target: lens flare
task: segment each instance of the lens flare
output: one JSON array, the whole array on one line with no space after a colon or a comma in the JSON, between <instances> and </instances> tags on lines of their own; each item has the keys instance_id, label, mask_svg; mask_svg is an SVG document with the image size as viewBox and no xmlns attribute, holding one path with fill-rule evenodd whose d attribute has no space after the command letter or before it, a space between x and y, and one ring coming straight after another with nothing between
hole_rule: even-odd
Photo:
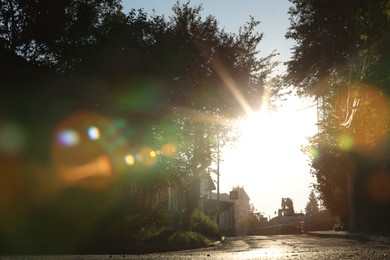
<instances>
[{"instance_id":1,"label":"lens flare","mask_svg":"<svg viewBox=\"0 0 390 260\"><path fill-rule=\"evenodd\" d=\"M80 137L78 133L75 130L71 129L64 129L57 134L57 141L61 144L68 147L76 146L80 141Z\"/></svg>"},{"instance_id":2,"label":"lens flare","mask_svg":"<svg viewBox=\"0 0 390 260\"><path fill-rule=\"evenodd\" d=\"M351 137L341 137L341 144L343 149L351 149L353 144L353 148L362 151L366 151L371 148L380 147L386 139L390 122L390 109L388 97L380 90L372 86L358 84L360 85L352 85L340 93L336 105L338 108L338 118L345 120L341 125L349 132Z\"/></svg>"},{"instance_id":3,"label":"lens flare","mask_svg":"<svg viewBox=\"0 0 390 260\"><path fill-rule=\"evenodd\" d=\"M127 165L131 166L135 164L135 159L133 155L129 154L130 155L126 155L124 159Z\"/></svg>"},{"instance_id":4,"label":"lens flare","mask_svg":"<svg viewBox=\"0 0 390 260\"><path fill-rule=\"evenodd\" d=\"M304 150L304 152L312 159L316 159L320 156L320 152L319 152L318 148L314 147L315 146L311 146Z\"/></svg>"},{"instance_id":5,"label":"lens flare","mask_svg":"<svg viewBox=\"0 0 390 260\"><path fill-rule=\"evenodd\" d=\"M91 141L92 140L98 140L100 137L100 132L99 128L98 128L94 126L93 126L89 128L88 129L88 135Z\"/></svg>"},{"instance_id":6,"label":"lens flare","mask_svg":"<svg viewBox=\"0 0 390 260\"><path fill-rule=\"evenodd\" d=\"M342 150L347 151L352 150L354 146L354 142L355 144L353 137L352 137L349 135L343 135L339 136L339 144Z\"/></svg>"},{"instance_id":7,"label":"lens flare","mask_svg":"<svg viewBox=\"0 0 390 260\"><path fill-rule=\"evenodd\" d=\"M166 144L162 146L162 154L166 156L171 156L175 154L177 150L176 146L174 144L168 143L170 144Z\"/></svg>"},{"instance_id":8,"label":"lens flare","mask_svg":"<svg viewBox=\"0 0 390 260\"><path fill-rule=\"evenodd\" d=\"M84 186L84 185L88 186L88 181L93 179L97 177L99 178L112 176L112 165L107 155L102 155L82 165L77 166L71 165L61 165L59 168L62 180L64 184L71 185L80 185Z\"/></svg>"},{"instance_id":9,"label":"lens flare","mask_svg":"<svg viewBox=\"0 0 390 260\"><path fill-rule=\"evenodd\" d=\"M111 161L112 158L107 150L104 142L95 142L102 138L101 129L105 129L104 127L107 121L107 117L86 111L81 111L72 113L60 120L54 133L51 153L54 167L61 176L64 183L68 183L80 181L88 177L97 176L111 176L114 166Z\"/></svg>"},{"instance_id":10,"label":"lens flare","mask_svg":"<svg viewBox=\"0 0 390 260\"><path fill-rule=\"evenodd\" d=\"M143 147L139 153L138 155L139 155L140 162L145 166L151 167L152 166L156 163L156 157L154 156L152 156L152 154L155 155L155 151L148 147Z\"/></svg>"},{"instance_id":11,"label":"lens flare","mask_svg":"<svg viewBox=\"0 0 390 260\"><path fill-rule=\"evenodd\" d=\"M15 124L11 123L6 123L2 125L0 125L0 152L2 152L6 154L16 154L20 152L23 148L26 140L25 135L22 129Z\"/></svg>"}]
</instances>

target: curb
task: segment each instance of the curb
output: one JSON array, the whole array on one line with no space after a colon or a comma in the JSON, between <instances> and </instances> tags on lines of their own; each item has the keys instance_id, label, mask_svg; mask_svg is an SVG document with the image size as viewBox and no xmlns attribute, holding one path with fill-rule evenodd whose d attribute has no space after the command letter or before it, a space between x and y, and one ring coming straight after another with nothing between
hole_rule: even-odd
<instances>
[{"instance_id":1,"label":"curb","mask_svg":"<svg viewBox=\"0 0 390 260\"><path fill-rule=\"evenodd\" d=\"M224 243L224 241L226 237L224 236L222 236L220 240L213 242L207 245L210 247L216 246L221 244L223 241Z\"/></svg>"},{"instance_id":2,"label":"curb","mask_svg":"<svg viewBox=\"0 0 390 260\"><path fill-rule=\"evenodd\" d=\"M366 242L369 241L373 241L388 244L390 244L390 236L386 235L378 235L359 233L339 232L335 231L335 232L328 231L330 232L324 232L318 231L320 232L307 232L307 235L320 237L341 238L349 239Z\"/></svg>"}]
</instances>

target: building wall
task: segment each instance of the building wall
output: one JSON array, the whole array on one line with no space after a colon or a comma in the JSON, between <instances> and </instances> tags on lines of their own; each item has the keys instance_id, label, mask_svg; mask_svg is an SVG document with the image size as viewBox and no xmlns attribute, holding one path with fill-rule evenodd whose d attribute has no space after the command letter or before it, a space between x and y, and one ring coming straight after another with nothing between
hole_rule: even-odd
<instances>
[{"instance_id":1,"label":"building wall","mask_svg":"<svg viewBox=\"0 0 390 260\"><path fill-rule=\"evenodd\" d=\"M233 200L234 202L235 226L235 230L237 235L243 235L247 233L249 228L250 210L250 205L249 203L250 199L246 192L245 192L244 188L238 187L237 187L232 190L237 192L237 199Z\"/></svg>"},{"instance_id":2,"label":"building wall","mask_svg":"<svg viewBox=\"0 0 390 260\"><path fill-rule=\"evenodd\" d=\"M231 196L235 199L231 199L229 195L225 193L220 194L220 201L226 201L232 203L232 207L224 211L220 211L219 222L219 226L221 230L226 234L233 235L239 235L248 233L249 226L250 222L250 200L244 189L245 188L236 187L231 191L235 191L237 196ZM217 193L211 193L211 199L217 199ZM218 223L216 215L213 222Z\"/></svg>"}]
</instances>

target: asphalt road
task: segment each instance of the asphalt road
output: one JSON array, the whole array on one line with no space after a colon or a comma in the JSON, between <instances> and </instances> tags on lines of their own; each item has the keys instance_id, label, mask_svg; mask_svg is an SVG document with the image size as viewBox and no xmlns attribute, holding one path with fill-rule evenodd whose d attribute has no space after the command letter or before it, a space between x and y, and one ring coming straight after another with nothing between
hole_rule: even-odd
<instances>
[{"instance_id":1,"label":"asphalt road","mask_svg":"<svg viewBox=\"0 0 390 260\"><path fill-rule=\"evenodd\" d=\"M255 236L236 237L226 238L224 242L205 248L172 252L148 254L144 255L107 255L41 256L20 256L20 258L33 260L38 259L179 259L277 259L390 259L390 245L386 243L373 241L361 241L343 238L321 237L311 236L302 234L300 235ZM11 259L18 258L18 256L8 258ZM6 256L2 258L0 259L8 259Z\"/></svg>"}]
</instances>

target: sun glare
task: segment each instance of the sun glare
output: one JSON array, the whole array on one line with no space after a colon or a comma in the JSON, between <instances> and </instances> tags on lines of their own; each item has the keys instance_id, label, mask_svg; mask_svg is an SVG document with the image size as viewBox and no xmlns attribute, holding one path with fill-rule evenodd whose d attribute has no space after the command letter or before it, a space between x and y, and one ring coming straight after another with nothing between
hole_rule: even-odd
<instances>
[{"instance_id":1,"label":"sun glare","mask_svg":"<svg viewBox=\"0 0 390 260\"><path fill-rule=\"evenodd\" d=\"M306 135L308 131L307 118L303 117L298 117L292 112L284 112L261 110L262 111L250 113L247 118L237 123L241 133L241 136L237 144L237 150L241 151L240 155L241 159L250 160L248 165L249 171L253 171L257 168L262 168L267 167L267 171L272 171L274 165L282 163L292 163L295 157L303 155L300 147L306 143ZM262 166L255 167L254 163L258 163L260 160Z\"/></svg>"},{"instance_id":2,"label":"sun glare","mask_svg":"<svg viewBox=\"0 0 390 260\"><path fill-rule=\"evenodd\" d=\"M247 118L239 122L238 123L238 127L241 134L240 138L237 144L237 150L240 151L239 156L239 161L246 163L241 165L247 172L251 172L260 166L256 166L256 162L259 162L260 158L267 158L267 161L273 160L277 160L275 152L279 147L281 138L278 124L277 119L268 112L264 111L249 114Z\"/></svg>"},{"instance_id":3,"label":"sun glare","mask_svg":"<svg viewBox=\"0 0 390 260\"><path fill-rule=\"evenodd\" d=\"M226 185L226 189L231 189L232 186L237 185L244 186L250 197L252 202L259 210L265 210L270 207L267 203L273 203L272 208L277 208L279 202L282 196L290 196L294 198L300 196L308 196L305 194L299 194L308 189L309 183L307 183L309 173L307 170L307 159L301 150L302 145L307 144L306 137L310 135L313 130L313 126L308 121L308 115L302 112L298 113L292 110L276 111L270 111L265 108L259 111L248 113L247 117L237 122L237 126L240 136L233 147L225 150L223 158L224 162L221 178ZM271 198L275 198L274 202L270 202Z\"/></svg>"}]
</instances>

